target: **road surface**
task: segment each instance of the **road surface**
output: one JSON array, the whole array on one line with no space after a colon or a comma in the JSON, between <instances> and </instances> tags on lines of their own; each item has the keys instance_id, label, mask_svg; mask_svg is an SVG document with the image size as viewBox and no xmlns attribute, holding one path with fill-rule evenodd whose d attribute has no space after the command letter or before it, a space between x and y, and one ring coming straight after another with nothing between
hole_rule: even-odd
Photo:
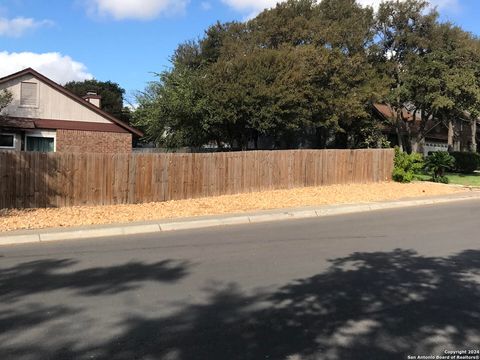
<instances>
[{"instance_id":1,"label":"road surface","mask_svg":"<svg viewBox=\"0 0 480 360\"><path fill-rule=\"evenodd\" d=\"M479 350L480 343L480 201L465 201L450 204L331 217L247 225L150 235L29 245L0 247L0 359L166 359L171 360L214 359L236 360L279 359L405 359L410 355L441 355L447 350Z\"/></svg>"}]
</instances>

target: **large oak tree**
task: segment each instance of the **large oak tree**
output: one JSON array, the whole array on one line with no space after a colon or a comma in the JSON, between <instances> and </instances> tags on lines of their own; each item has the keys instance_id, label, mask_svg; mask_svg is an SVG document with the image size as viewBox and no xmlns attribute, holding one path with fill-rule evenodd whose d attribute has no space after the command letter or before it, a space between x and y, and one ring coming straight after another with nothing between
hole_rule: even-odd
<instances>
[{"instance_id":1,"label":"large oak tree","mask_svg":"<svg viewBox=\"0 0 480 360\"><path fill-rule=\"evenodd\" d=\"M302 146L370 147L384 143L380 129L383 125L371 114L372 103L378 101L390 104L395 110L396 118L392 124L397 129L399 145L415 149L428 134L432 120L448 122L460 114L473 118L479 113L479 82L478 39L453 25L441 23L435 10L430 10L427 0L384 1L376 14L371 7L362 7L354 0L288 0L246 22L217 23L208 28L200 40L181 43L173 55L171 68L159 74L137 98L139 104L134 121L145 129L148 137L164 147L199 146L209 143L236 148L257 147L259 138L270 138L275 149ZM407 122L405 109L422 119L419 124ZM405 127L410 135L405 139L401 135Z\"/></svg>"}]
</instances>

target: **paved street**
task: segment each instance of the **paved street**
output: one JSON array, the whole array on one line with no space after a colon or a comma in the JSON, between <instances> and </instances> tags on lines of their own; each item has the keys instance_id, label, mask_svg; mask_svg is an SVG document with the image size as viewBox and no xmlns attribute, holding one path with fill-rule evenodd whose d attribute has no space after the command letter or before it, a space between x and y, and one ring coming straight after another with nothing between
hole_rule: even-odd
<instances>
[{"instance_id":1,"label":"paved street","mask_svg":"<svg viewBox=\"0 0 480 360\"><path fill-rule=\"evenodd\" d=\"M304 220L299 220L109 239L0 247L0 359L154 359L183 360L204 359L221 360L260 359L406 359L408 355L440 355L446 350L480 349L480 200L450 204Z\"/></svg>"}]
</instances>

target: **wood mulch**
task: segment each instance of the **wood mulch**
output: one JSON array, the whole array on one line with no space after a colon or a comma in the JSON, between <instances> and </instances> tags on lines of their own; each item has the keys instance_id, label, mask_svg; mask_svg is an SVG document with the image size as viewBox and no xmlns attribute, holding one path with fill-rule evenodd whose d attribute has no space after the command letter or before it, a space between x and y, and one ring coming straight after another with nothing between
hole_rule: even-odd
<instances>
[{"instance_id":1,"label":"wood mulch","mask_svg":"<svg viewBox=\"0 0 480 360\"><path fill-rule=\"evenodd\" d=\"M7 209L0 210L0 231L7 231L23 229L36 229L52 227L67 227L98 224L107 224L166 219L207 215L214 215L280 208L352 203L361 203L402 199L415 197L443 195L467 191L461 188L425 182L406 184L391 182L386 183L338 185L289 189L269 191L196 199L128 205L94 206L82 206L66 208L58 208L15 210Z\"/></svg>"}]
</instances>

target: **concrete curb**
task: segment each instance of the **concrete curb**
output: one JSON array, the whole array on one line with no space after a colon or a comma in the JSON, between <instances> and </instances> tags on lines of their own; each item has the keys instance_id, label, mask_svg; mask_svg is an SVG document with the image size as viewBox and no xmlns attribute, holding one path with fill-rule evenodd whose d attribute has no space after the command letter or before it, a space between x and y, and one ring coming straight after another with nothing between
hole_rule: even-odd
<instances>
[{"instance_id":1,"label":"concrete curb","mask_svg":"<svg viewBox=\"0 0 480 360\"><path fill-rule=\"evenodd\" d=\"M313 218L382 210L428 205L440 204L470 200L480 200L480 192L459 196L396 201L360 204L350 205L352 204L323 206L299 209L288 209L258 212L250 214L230 215L214 217L189 219L169 221L160 221L155 223L115 225L77 229L54 230L50 229L34 230L30 233L23 233L13 232L0 235L0 245L6 245L86 239L142 234L167 232L171 231L197 229L213 227L278 221L283 220Z\"/></svg>"}]
</instances>

